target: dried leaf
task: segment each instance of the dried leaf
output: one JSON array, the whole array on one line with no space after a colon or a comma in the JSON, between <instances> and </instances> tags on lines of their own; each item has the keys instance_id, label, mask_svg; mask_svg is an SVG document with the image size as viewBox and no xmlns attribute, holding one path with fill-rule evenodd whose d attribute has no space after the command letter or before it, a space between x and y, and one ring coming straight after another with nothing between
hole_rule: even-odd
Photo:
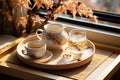
<instances>
[{"instance_id":1,"label":"dried leaf","mask_svg":"<svg viewBox=\"0 0 120 80\"><path fill-rule=\"evenodd\" d=\"M47 10L53 7L53 0L35 0L34 8L36 6L39 10L42 6L42 9L44 4Z\"/></svg>"},{"instance_id":2,"label":"dried leaf","mask_svg":"<svg viewBox=\"0 0 120 80\"><path fill-rule=\"evenodd\" d=\"M18 26L22 25L25 29L27 22L27 21L26 17L20 17L18 24Z\"/></svg>"},{"instance_id":3,"label":"dried leaf","mask_svg":"<svg viewBox=\"0 0 120 80\"><path fill-rule=\"evenodd\" d=\"M30 0L11 0L11 4L12 8L14 8L18 6L25 7L23 8L31 9L29 6L29 4L31 4Z\"/></svg>"},{"instance_id":4,"label":"dried leaf","mask_svg":"<svg viewBox=\"0 0 120 80\"><path fill-rule=\"evenodd\" d=\"M54 14L54 21L57 19L58 15L56 14Z\"/></svg>"},{"instance_id":5,"label":"dried leaf","mask_svg":"<svg viewBox=\"0 0 120 80\"><path fill-rule=\"evenodd\" d=\"M32 25L33 27L36 23L40 23L41 25L41 20L39 15L35 15L33 21L33 25Z\"/></svg>"},{"instance_id":6,"label":"dried leaf","mask_svg":"<svg viewBox=\"0 0 120 80\"><path fill-rule=\"evenodd\" d=\"M77 14L76 6L77 8L76 2L72 1L68 1L70 2L66 2L64 3L67 8L67 10L69 10L72 14L75 19L76 17L76 12Z\"/></svg>"},{"instance_id":7,"label":"dried leaf","mask_svg":"<svg viewBox=\"0 0 120 80\"><path fill-rule=\"evenodd\" d=\"M64 13L65 15L67 12L67 8L63 5L64 6L60 6L54 11L59 14L60 14L60 15Z\"/></svg>"}]
</instances>

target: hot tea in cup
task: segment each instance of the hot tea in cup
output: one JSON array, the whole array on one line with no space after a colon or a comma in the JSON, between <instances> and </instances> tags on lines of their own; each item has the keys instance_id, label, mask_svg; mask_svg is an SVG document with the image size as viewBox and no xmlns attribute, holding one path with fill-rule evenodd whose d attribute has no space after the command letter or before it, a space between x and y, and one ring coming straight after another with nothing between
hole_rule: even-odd
<instances>
[{"instance_id":1,"label":"hot tea in cup","mask_svg":"<svg viewBox=\"0 0 120 80\"><path fill-rule=\"evenodd\" d=\"M35 41L30 41L25 44L25 48L27 52L27 56L28 55L31 57L35 58L39 58L45 55L46 51L46 43L44 41L40 40L33 40Z\"/></svg>"}]
</instances>

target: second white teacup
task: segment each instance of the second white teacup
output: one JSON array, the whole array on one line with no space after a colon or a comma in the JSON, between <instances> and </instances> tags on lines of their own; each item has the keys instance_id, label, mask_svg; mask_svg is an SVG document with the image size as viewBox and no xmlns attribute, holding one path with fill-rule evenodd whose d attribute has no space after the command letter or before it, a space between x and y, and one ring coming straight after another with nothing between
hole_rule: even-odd
<instances>
[{"instance_id":1,"label":"second white teacup","mask_svg":"<svg viewBox=\"0 0 120 80\"><path fill-rule=\"evenodd\" d=\"M40 40L33 40L35 41L30 41L25 44L25 48L27 52L27 56L28 55L33 58L39 58L45 55L46 51L46 43L44 41Z\"/></svg>"}]
</instances>

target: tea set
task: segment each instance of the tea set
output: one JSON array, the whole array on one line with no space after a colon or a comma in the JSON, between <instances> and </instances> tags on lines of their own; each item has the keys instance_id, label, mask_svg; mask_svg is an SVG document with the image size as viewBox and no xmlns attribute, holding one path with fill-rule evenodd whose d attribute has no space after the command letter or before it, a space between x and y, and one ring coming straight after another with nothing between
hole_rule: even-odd
<instances>
[{"instance_id":1,"label":"tea set","mask_svg":"<svg viewBox=\"0 0 120 80\"><path fill-rule=\"evenodd\" d=\"M23 52L25 56L26 55L27 55L34 59L40 59L42 63L43 62L46 62L51 59L54 54L53 55L52 50L64 50L69 53L73 52L72 55L76 58L74 59L79 59L82 53L82 48L80 47L84 47L87 48L87 43L81 43L87 40L86 34L84 30L75 29L71 30L68 34L65 30L65 29L64 25L56 23L49 23L51 24L46 24L44 27L44 29L37 29L36 31L36 35L38 39L39 40L34 40L26 42L24 45L25 51ZM77 46L78 45L80 46Z\"/></svg>"}]
</instances>

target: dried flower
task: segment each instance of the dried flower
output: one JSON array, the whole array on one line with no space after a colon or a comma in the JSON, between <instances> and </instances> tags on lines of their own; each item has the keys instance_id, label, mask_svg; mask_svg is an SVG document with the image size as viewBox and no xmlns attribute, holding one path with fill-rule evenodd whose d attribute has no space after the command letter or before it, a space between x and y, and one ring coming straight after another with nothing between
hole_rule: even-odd
<instances>
[{"instance_id":1,"label":"dried flower","mask_svg":"<svg viewBox=\"0 0 120 80\"><path fill-rule=\"evenodd\" d=\"M32 12L33 8L37 7L37 9L44 8L48 11L46 12L51 12L49 13L44 17L46 18L45 21L44 20L40 27L42 27L51 19L52 19L56 20L59 14L61 15L62 14L67 14L68 11L72 14L73 18L76 18L76 14L79 14L81 17L84 16L97 23L98 22L97 18L98 17L94 15L92 10L83 3L79 2L82 0L67 0L63 2L61 1L63 0L58 0L58 4L57 2L55 6L53 5L54 1L55 0L33 0L34 2L33 6L32 7L29 5L32 5L30 1L31 0L10 0L10 5L8 4L9 9L10 7L11 13L9 10L8 12L3 10L0 10L0 13L3 13L8 19L10 21L13 21L14 22L11 23L13 23L17 22L17 26L22 25L24 27L26 27L26 31L27 33L31 33L31 30L33 26L37 23L41 23L41 21L40 16L36 15L34 15L33 10ZM22 11L23 13L25 8L25 15L21 15L18 17L13 17L16 16L17 15L14 15L16 9L18 9L19 8L24 8L23 11ZM13 18L17 18L20 19L15 21L12 20L14 19ZM32 18L33 16L34 20L32 20ZM2 0L0 0L1 3ZM8 0L7 4L9 2ZM32 15L31 17L30 15L32 14ZM28 14L28 18L27 16ZM16 26L15 24L14 26Z\"/></svg>"},{"instance_id":2,"label":"dried flower","mask_svg":"<svg viewBox=\"0 0 120 80\"><path fill-rule=\"evenodd\" d=\"M69 10L72 14L74 18L76 18L76 14L77 12L76 8L77 6L75 1L69 1L64 3L67 8L67 10Z\"/></svg>"},{"instance_id":3,"label":"dried flower","mask_svg":"<svg viewBox=\"0 0 120 80\"><path fill-rule=\"evenodd\" d=\"M35 0L34 8L35 6L39 9L44 7L43 6L44 4L47 10L53 7L53 0Z\"/></svg>"},{"instance_id":4,"label":"dried flower","mask_svg":"<svg viewBox=\"0 0 120 80\"><path fill-rule=\"evenodd\" d=\"M39 16L40 15L34 15L33 24L32 26L35 26L36 23L40 23L41 25L41 20Z\"/></svg>"},{"instance_id":5,"label":"dried flower","mask_svg":"<svg viewBox=\"0 0 120 80\"><path fill-rule=\"evenodd\" d=\"M18 6L25 7L23 8L31 9L29 6L29 4L31 4L30 0L9 0L11 1L11 5L13 9L14 8Z\"/></svg>"},{"instance_id":6,"label":"dried flower","mask_svg":"<svg viewBox=\"0 0 120 80\"><path fill-rule=\"evenodd\" d=\"M18 26L22 25L25 29L27 22L27 21L26 17L20 17L18 24Z\"/></svg>"},{"instance_id":7,"label":"dried flower","mask_svg":"<svg viewBox=\"0 0 120 80\"><path fill-rule=\"evenodd\" d=\"M67 11L70 11L72 13L73 17L73 18L77 18L76 17L77 12L82 18L82 15L89 18L97 23L98 23L97 16L94 15L92 10L83 3L79 2L81 0L75 0L77 1L71 0L73 1L67 1L62 3L62 5L61 5L57 8L56 9L53 14L54 14L53 18L54 16L54 20L56 20L58 15L59 14L63 14L63 13L67 14Z\"/></svg>"}]
</instances>

